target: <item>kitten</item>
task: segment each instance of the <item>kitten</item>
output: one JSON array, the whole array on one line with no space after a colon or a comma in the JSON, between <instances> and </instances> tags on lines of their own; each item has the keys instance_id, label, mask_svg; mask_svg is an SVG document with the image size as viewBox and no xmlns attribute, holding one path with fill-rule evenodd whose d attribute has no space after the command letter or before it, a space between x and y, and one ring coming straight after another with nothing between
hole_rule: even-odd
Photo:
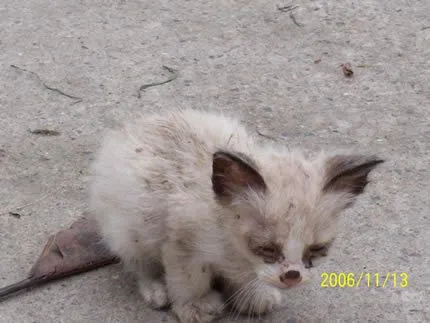
<instances>
[{"instance_id":1,"label":"kitten","mask_svg":"<svg viewBox=\"0 0 430 323\"><path fill-rule=\"evenodd\" d=\"M169 306L181 323L209 322L218 317L229 304L236 311L248 314L262 314L270 311L282 301L282 290L302 284L310 277L306 267L311 267L311 257L326 251L335 235L335 228L340 213L351 206L367 185L369 172L382 161L374 156L350 155L321 156L308 160L299 153L287 151L284 147L260 145L239 122L225 116L191 110L149 115L110 133L105 140L93 166L90 196L90 209L100 228L102 234L112 251L121 258L125 266L137 275L140 292L145 302L154 308ZM221 278L223 288L220 293L212 288L215 278Z\"/></svg>"}]
</instances>

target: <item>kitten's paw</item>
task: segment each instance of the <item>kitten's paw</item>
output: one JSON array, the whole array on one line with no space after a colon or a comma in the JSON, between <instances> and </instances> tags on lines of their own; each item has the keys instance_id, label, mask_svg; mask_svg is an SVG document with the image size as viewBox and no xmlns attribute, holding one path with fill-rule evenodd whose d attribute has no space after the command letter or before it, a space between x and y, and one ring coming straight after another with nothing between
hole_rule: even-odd
<instances>
[{"instance_id":1,"label":"kitten's paw","mask_svg":"<svg viewBox=\"0 0 430 323\"><path fill-rule=\"evenodd\" d=\"M270 286L260 287L252 297L246 297L243 299L238 299L234 300L233 305L234 308L241 313L249 315L261 315L266 314L273 311L276 307L282 303L283 299L281 292L276 288Z\"/></svg>"},{"instance_id":2,"label":"kitten's paw","mask_svg":"<svg viewBox=\"0 0 430 323\"><path fill-rule=\"evenodd\" d=\"M167 306L169 303L168 295L167 292L166 287L163 282L159 281L151 281L143 280L139 282L139 290L146 304L155 309L158 309Z\"/></svg>"},{"instance_id":3,"label":"kitten's paw","mask_svg":"<svg viewBox=\"0 0 430 323\"><path fill-rule=\"evenodd\" d=\"M220 294L215 292L210 292L209 294L202 298L198 300L188 303L181 305L177 304L173 304L172 308L172 312L176 315L181 323L206 323L211 322L217 318L221 315L224 309L224 304Z\"/></svg>"}]
</instances>

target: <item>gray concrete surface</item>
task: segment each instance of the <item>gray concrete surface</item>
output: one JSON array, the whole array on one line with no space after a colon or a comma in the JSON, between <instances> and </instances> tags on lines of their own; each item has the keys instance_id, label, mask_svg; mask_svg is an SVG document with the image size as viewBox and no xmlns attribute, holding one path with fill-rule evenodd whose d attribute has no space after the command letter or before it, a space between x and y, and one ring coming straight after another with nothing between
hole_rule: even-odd
<instances>
[{"instance_id":1,"label":"gray concrete surface","mask_svg":"<svg viewBox=\"0 0 430 323\"><path fill-rule=\"evenodd\" d=\"M293 3L258 0L217 1L197 0L191 1L97 0L93 1L3 0L0 5L0 285L6 285L24 277L37 257L49 235L67 226L86 209L86 178L88 167L104 129L139 112L179 106L227 111L244 119L258 132L292 146L312 151L350 148L378 154L388 160L373 176L373 182L356 207L345 215L339 238L330 256L313 269L316 277L309 286L290 291L288 305L260 322L384 322L430 322L429 230L430 79L430 0L304 1ZM0 304L0 322L176 322L168 313L152 311L144 307L130 279L116 265L40 288ZM372 273L405 272L409 275L409 287L396 289L391 281L386 287L320 288L322 272ZM142 84L167 78L163 64L179 70L179 79L162 86L148 88L138 99L137 90ZM298 4L293 17L303 26L297 26L287 13L277 11L277 5ZM60 136L37 136L27 130L46 128L60 131ZM355 72L352 78L344 77L339 65L350 61ZM49 89L44 85L81 98L80 102ZM21 214L20 218L9 215L9 211Z\"/></svg>"}]
</instances>

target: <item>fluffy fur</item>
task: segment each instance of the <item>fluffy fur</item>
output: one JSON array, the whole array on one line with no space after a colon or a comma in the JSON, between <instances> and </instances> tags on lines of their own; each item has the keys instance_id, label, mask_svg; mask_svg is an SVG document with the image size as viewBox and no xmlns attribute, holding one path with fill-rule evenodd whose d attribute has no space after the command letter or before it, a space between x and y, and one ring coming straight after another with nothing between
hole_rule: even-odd
<instances>
[{"instance_id":1,"label":"fluffy fur","mask_svg":"<svg viewBox=\"0 0 430 323\"><path fill-rule=\"evenodd\" d=\"M282 302L282 289L294 286L307 280L311 257L327 249L334 237L339 213L351 206L366 185L369 172L382 161L373 156L350 155L320 156L314 159L307 159L297 152L287 151L284 147L259 145L238 121L221 115L190 110L148 115L112 132L107 136L93 166L90 199L90 209L112 251L121 258L125 266L137 275L139 288L145 302L155 308L169 305L181 322L208 322L219 316L227 304L237 311L249 314L260 314L270 311ZM212 288L214 280L222 281L220 292Z\"/></svg>"}]
</instances>

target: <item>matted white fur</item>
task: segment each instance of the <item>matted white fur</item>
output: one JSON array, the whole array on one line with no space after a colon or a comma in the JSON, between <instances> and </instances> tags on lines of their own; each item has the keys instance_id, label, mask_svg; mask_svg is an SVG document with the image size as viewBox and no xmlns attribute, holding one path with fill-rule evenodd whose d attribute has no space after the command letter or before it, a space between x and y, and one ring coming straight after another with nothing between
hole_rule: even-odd
<instances>
[{"instance_id":1,"label":"matted white fur","mask_svg":"<svg viewBox=\"0 0 430 323\"><path fill-rule=\"evenodd\" d=\"M237 120L217 114L192 110L184 110L144 116L107 135L93 165L90 195L90 211L99 224L102 235L113 252L121 258L126 268L136 273L143 299L152 307L162 307L169 304L181 322L208 322L220 315L226 305L232 305L236 311L260 314L271 310L281 302L281 291L292 284L291 279L280 280L281 276L292 270L299 272L303 282L309 276L302 262L303 254L309 246L328 243L334 238L338 214L352 203L356 195L345 189L354 179L332 176L332 183L327 184L330 179L330 159L324 155L310 161L297 152L291 152L281 146L264 146L259 144ZM226 202L214 192L212 180L215 152L224 152L230 171L238 171L246 177L231 179L242 183L247 181L247 172L254 177L255 187L250 184ZM226 290L224 298L210 287L214 277L222 277ZM268 242L281 246L279 250L264 247ZM275 261L269 259L276 250L282 257Z\"/></svg>"}]
</instances>

